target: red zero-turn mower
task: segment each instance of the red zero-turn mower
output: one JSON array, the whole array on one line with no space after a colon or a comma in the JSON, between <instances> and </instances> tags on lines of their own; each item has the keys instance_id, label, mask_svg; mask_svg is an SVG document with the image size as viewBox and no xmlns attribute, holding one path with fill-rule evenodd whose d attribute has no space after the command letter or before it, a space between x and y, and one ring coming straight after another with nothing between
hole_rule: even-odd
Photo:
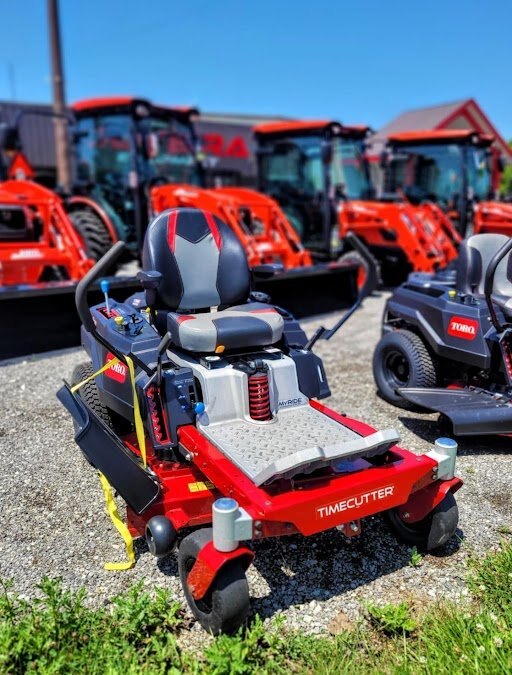
<instances>
[{"instance_id":1,"label":"red zero-turn mower","mask_svg":"<svg viewBox=\"0 0 512 675\"><path fill-rule=\"evenodd\" d=\"M120 304L107 296L105 303L89 308L86 301L88 286L110 266L124 244L118 243L79 284L76 303L83 323L82 341L93 363L78 367L73 375L74 385L109 364L105 370L76 391L65 385L57 395L73 417L77 442L92 465L103 474L127 503L127 522L133 536L144 536L156 557L171 553L179 539L178 562L184 592L192 611L203 627L214 633L237 630L249 611L249 592L245 572L255 556L247 541L299 533L306 536L337 527L348 536L359 534L363 517L385 511L399 538L428 550L444 545L455 532L459 516L453 494L463 483L454 476L456 443L447 438L422 457L398 447L399 435L392 429L379 431L325 407L316 400L331 395L321 361L311 350L317 339L328 339L357 308L376 280L375 266L357 302L330 331L321 327L309 341L295 319L260 294L250 293L250 273L241 243L221 220L204 211L189 208L167 210L154 219L146 233L140 279L145 290ZM146 439L137 422L142 419Z\"/></svg>"},{"instance_id":2,"label":"red zero-turn mower","mask_svg":"<svg viewBox=\"0 0 512 675\"><path fill-rule=\"evenodd\" d=\"M439 412L450 421L455 435L512 434L512 239L502 234L477 234L462 242L456 268L433 274L411 274L407 282L397 289L386 304L383 322L383 335L375 350L373 362L374 377L381 396L389 402L404 408L418 406Z\"/></svg>"}]
</instances>

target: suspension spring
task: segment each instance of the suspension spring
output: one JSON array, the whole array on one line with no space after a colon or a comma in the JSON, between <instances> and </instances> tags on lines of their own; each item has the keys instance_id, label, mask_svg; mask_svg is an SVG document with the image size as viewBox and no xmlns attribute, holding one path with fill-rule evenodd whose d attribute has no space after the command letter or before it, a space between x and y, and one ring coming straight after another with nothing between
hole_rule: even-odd
<instances>
[{"instance_id":1,"label":"suspension spring","mask_svg":"<svg viewBox=\"0 0 512 675\"><path fill-rule=\"evenodd\" d=\"M268 374L266 373L257 372L248 376L249 409L251 418L258 421L266 421L271 419L272 415L270 407L270 394Z\"/></svg>"}]
</instances>

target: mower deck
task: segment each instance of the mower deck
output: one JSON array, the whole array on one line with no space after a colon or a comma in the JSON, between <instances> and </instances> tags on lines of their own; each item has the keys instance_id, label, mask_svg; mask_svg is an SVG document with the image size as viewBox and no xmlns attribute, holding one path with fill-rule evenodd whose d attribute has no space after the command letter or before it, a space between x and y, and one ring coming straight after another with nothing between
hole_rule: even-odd
<instances>
[{"instance_id":1,"label":"mower deck","mask_svg":"<svg viewBox=\"0 0 512 675\"><path fill-rule=\"evenodd\" d=\"M364 437L307 405L281 410L272 422L256 423L240 419L206 426L198 425L206 437L231 461L258 486L279 478L289 478L298 473L309 473L323 465L342 458L369 456L387 451L389 447L399 441L399 436L393 429L377 432Z\"/></svg>"},{"instance_id":2,"label":"mower deck","mask_svg":"<svg viewBox=\"0 0 512 675\"><path fill-rule=\"evenodd\" d=\"M512 434L512 400L498 393L494 393L477 387L469 387L464 389L426 388L405 388L400 390L401 395L409 401L419 406L440 412L450 419L453 425L453 432L458 435Z\"/></svg>"}]
</instances>

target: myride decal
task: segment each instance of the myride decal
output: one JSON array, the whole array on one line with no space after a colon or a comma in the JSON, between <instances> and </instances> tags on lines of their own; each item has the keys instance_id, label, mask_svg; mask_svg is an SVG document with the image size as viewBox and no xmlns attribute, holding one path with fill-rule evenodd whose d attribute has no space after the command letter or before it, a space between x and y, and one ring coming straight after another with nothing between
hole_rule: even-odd
<instances>
[{"instance_id":1,"label":"myride decal","mask_svg":"<svg viewBox=\"0 0 512 675\"><path fill-rule=\"evenodd\" d=\"M124 383L127 375L127 367L124 363L119 362L114 364L106 370L104 374L111 379L117 381L115 382ZM115 358L115 355L109 352L108 352L106 357L105 364L111 360Z\"/></svg>"},{"instance_id":2,"label":"myride decal","mask_svg":"<svg viewBox=\"0 0 512 675\"><path fill-rule=\"evenodd\" d=\"M327 518L339 514L360 508L364 506L379 502L387 499L393 496L395 487L394 485L390 485L355 495L348 498L327 504L316 508L316 515L317 519Z\"/></svg>"},{"instance_id":3,"label":"myride decal","mask_svg":"<svg viewBox=\"0 0 512 675\"><path fill-rule=\"evenodd\" d=\"M447 333L451 336L472 341L476 337L479 327L479 321L464 317L454 316L450 318Z\"/></svg>"}]
</instances>

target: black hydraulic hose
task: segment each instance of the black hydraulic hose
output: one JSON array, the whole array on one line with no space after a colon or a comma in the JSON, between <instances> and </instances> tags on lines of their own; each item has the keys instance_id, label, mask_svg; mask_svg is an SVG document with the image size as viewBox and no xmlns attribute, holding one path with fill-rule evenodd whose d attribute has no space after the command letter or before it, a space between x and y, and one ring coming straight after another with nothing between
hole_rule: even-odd
<instances>
[{"instance_id":1,"label":"black hydraulic hose","mask_svg":"<svg viewBox=\"0 0 512 675\"><path fill-rule=\"evenodd\" d=\"M492 301L492 295L496 270L499 264L512 249L512 238L510 238L496 253L491 260L487 268L484 284L484 292L485 298L489 311L492 323L498 332L502 331L503 327L499 321Z\"/></svg>"},{"instance_id":2,"label":"black hydraulic hose","mask_svg":"<svg viewBox=\"0 0 512 675\"><path fill-rule=\"evenodd\" d=\"M87 295L93 282L97 280L100 276L104 276L112 268L114 263L121 255L126 247L125 242L119 241L108 251L80 281L77 285L75 296L75 303L79 317L86 330L92 333L96 332L95 325L92 318L87 301Z\"/></svg>"}]
</instances>

